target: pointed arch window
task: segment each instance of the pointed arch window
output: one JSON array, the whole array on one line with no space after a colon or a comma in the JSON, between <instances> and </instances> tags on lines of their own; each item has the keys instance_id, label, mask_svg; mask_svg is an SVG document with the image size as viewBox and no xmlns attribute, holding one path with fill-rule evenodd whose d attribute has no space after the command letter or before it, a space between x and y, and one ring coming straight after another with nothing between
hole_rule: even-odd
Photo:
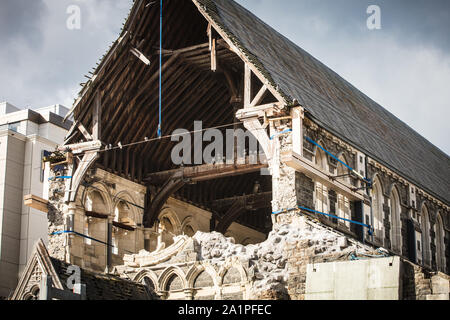
<instances>
[{"instance_id":1,"label":"pointed arch window","mask_svg":"<svg viewBox=\"0 0 450 320\"><path fill-rule=\"evenodd\" d=\"M436 254L437 269L442 272L446 272L446 262L445 253L444 232L443 223L440 211L437 216L436 223L434 227L435 232L435 236Z\"/></svg>"},{"instance_id":2,"label":"pointed arch window","mask_svg":"<svg viewBox=\"0 0 450 320\"><path fill-rule=\"evenodd\" d=\"M401 221L401 205L400 196L398 191L396 187L394 187L391 193L390 198L390 219L391 225L390 236L392 248L393 251L401 254L402 250L402 243L401 228L402 230Z\"/></svg>"},{"instance_id":3,"label":"pointed arch window","mask_svg":"<svg viewBox=\"0 0 450 320\"><path fill-rule=\"evenodd\" d=\"M323 171L328 172L328 164L327 157L324 151L321 149L317 147L316 146L315 159L315 163L317 167Z\"/></svg>"},{"instance_id":4,"label":"pointed arch window","mask_svg":"<svg viewBox=\"0 0 450 320\"><path fill-rule=\"evenodd\" d=\"M378 178L375 178L372 190L372 214L373 218L372 225L374 229L374 234L377 239L383 243L384 243L384 236L383 213L383 196L382 187L381 183Z\"/></svg>"},{"instance_id":5,"label":"pointed arch window","mask_svg":"<svg viewBox=\"0 0 450 320\"><path fill-rule=\"evenodd\" d=\"M422 240L422 253L423 263L428 266L431 266L431 259L430 238L430 226L429 213L427 208L425 205L422 207L421 214L421 218Z\"/></svg>"}]
</instances>

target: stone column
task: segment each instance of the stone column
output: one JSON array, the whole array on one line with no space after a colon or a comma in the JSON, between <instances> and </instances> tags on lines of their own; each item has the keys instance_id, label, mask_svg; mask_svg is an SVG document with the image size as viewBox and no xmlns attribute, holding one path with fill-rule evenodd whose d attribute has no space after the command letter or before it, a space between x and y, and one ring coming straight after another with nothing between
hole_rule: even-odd
<instances>
[{"instance_id":1,"label":"stone column","mask_svg":"<svg viewBox=\"0 0 450 320\"><path fill-rule=\"evenodd\" d=\"M185 289L184 292L186 301L187 300L193 300L194 292L194 290L190 289Z\"/></svg>"},{"instance_id":2,"label":"stone column","mask_svg":"<svg viewBox=\"0 0 450 320\"><path fill-rule=\"evenodd\" d=\"M279 133L292 128L292 123L284 124L279 121L270 123L270 135L272 138L273 156L269 164L272 175L273 195L272 206L272 210L274 213L298 207L297 206L296 179L296 170L283 163L282 158L283 154L292 152L293 148L293 139L292 134L281 134ZM282 223L285 214L281 213L272 215L273 224Z\"/></svg>"},{"instance_id":3,"label":"stone column","mask_svg":"<svg viewBox=\"0 0 450 320\"><path fill-rule=\"evenodd\" d=\"M147 228L145 228L144 231L144 249L149 252L151 251L151 236L152 230Z\"/></svg>"}]
</instances>

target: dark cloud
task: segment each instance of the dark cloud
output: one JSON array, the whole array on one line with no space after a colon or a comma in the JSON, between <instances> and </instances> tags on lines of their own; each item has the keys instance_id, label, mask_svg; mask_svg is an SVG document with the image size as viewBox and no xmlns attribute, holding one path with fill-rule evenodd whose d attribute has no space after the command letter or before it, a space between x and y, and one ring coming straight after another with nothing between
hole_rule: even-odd
<instances>
[{"instance_id":1,"label":"dark cloud","mask_svg":"<svg viewBox=\"0 0 450 320\"><path fill-rule=\"evenodd\" d=\"M42 33L41 22L44 16L48 12L46 6L43 0L2 0L0 3L0 39L3 46L8 46L11 41L16 41L23 38L30 46L39 46L42 40Z\"/></svg>"}]
</instances>

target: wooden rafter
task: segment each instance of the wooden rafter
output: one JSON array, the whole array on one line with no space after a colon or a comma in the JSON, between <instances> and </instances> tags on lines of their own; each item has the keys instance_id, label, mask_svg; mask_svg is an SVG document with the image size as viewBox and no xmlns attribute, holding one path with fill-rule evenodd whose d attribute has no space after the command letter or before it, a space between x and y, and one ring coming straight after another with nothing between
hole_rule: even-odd
<instances>
[{"instance_id":1,"label":"wooden rafter","mask_svg":"<svg viewBox=\"0 0 450 320\"><path fill-rule=\"evenodd\" d=\"M244 201L241 199L235 201L219 222L216 227L216 231L225 234L228 229L234 221L239 218L239 216L245 212L246 210Z\"/></svg>"},{"instance_id":2,"label":"wooden rafter","mask_svg":"<svg viewBox=\"0 0 450 320\"><path fill-rule=\"evenodd\" d=\"M171 196L185 185L185 181L179 174L175 174L170 178L167 181L161 189L157 194L152 200L144 215L144 226L148 228L153 226L159 215L161 209L170 197Z\"/></svg>"},{"instance_id":3,"label":"wooden rafter","mask_svg":"<svg viewBox=\"0 0 450 320\"><path fill-rule=\"evenodd\" d=\"M241 175L254 172L262 169L267 168L267 164L250 164L247 157L245 164L208 164L191 167L185 167L180 169L172 170L150 174L146 176L145 180L152 184L157 185L166 180L174 174L181 171L184 178L196 182L218 179L222 177L228 177L237 175Z\"/></svg>"}]
</instances>

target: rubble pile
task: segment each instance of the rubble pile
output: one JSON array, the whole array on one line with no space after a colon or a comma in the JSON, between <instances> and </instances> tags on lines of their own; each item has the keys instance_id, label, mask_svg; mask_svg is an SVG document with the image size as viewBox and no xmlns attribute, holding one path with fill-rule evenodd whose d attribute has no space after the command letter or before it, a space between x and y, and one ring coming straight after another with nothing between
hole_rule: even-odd
<instances>
[{"instance_id":1,"label":"rubble pile","mask_svg":"<svg viewBox=\"0 0 450 320\"><path fill-rule=\"evenodd\" d=\"M280 292L286 289L289 274L288 263L292 251L286 248L295 248L298 243L306 243L309 251L314 253L315 258L322 256L333 256L343 260L348 260L351 255L374 253L369 248L348 239L343 235L310 221L305 217L297 217L297 223L275 225L265 242L255 245L244 246L235 244L233 238L227 238L218 233L205 233L199 232L193 236L201 260L208 260L214 265L220 266L228 258L237 257L242 261L248 261L252 269L255 293L275 291Z\"/></svg>"}]
</instances>

